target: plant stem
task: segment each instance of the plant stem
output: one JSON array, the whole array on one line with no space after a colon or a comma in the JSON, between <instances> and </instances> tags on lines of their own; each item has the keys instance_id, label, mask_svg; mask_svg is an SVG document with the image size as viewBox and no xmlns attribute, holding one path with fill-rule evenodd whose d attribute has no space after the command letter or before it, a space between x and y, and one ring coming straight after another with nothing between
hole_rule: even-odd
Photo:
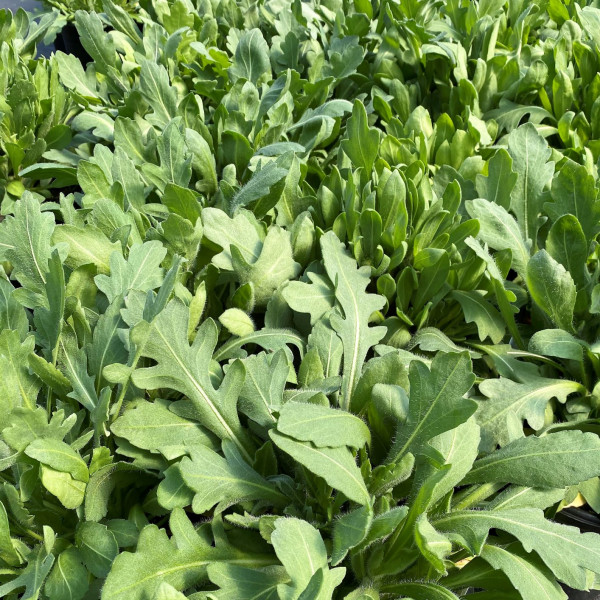
<instances>
[{"instance_id":1,"label":"plant stem","mask_svg":"<svg viewBox=\"0 0 600 600\"><path fill-rule=\"evenodd\" d=\"M469 508L486 499L493 494L503 488L505 484L501 483L485 483L487 484L477 485L469 488L463 496L459 498L457 503L453 506L453 510L464 510Z\"/></svg>"}]
</instances>

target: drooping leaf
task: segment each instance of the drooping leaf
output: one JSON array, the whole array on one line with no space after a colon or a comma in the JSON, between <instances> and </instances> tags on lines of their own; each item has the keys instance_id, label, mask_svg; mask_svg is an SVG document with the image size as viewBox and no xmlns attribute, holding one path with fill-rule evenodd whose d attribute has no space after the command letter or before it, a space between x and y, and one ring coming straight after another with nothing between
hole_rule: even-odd
<instances>
[{"instance_id":1,"label":"drooping leaf","mask_svg":"<svg viewBox=\"0 0 600 600\"><path fill-rule=\"evenodd\" d=\"M441 517L434 522L435 527L446 532L450 526L453 531L461 535L476 555L480 553L491 528L501 529L516 537L528 552L535 551L559 580L578 589L584 589L586 584L586 570L595 572L600 568L598 560L600 553L600 540L590 533L581 533L576 528L558 524L546 520L540 510L525 508L520 509L491 511L457 511Z\"/></svg>"},{"instance_id":2,"label":"drooping leaf","mask_svg":"<svg viewBox=\"0 0 600 600\"><path fill-rule=\"evenodd\" d=\"M517 548L506 549L492 545L484 545L481 555L483 559L496 569L502 570L509 578L524 600L536 600L543 597L549 600L564 600L568 597L553 579L551 571L534 555L525 553Z\"/></svg>"}]
</instances>

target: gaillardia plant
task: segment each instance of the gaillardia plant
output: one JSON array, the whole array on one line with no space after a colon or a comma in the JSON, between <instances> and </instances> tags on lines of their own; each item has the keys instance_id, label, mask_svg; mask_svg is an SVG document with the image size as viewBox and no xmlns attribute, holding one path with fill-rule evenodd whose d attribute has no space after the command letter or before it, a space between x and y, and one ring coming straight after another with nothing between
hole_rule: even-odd
<instances>
[{"instance_id":1,"label":"gaillardia plant","mask_svg":"<svg viewBox=\"0 0 600 600\"><path fill-rule=\"evenodd\" d=\"M451 0L147 0L47 0L55 8L40 17L0 10L0 598L30 600L514 600L566 599L562 585L581 590L600 588L600 536L557 522L554 517L574 501L600 513L600 206L598 178L600 151L600 8L597 1ZM71 20L88 57L59 52L36 58L36 45L51 38Z\"/></svg>"}]
</instances>

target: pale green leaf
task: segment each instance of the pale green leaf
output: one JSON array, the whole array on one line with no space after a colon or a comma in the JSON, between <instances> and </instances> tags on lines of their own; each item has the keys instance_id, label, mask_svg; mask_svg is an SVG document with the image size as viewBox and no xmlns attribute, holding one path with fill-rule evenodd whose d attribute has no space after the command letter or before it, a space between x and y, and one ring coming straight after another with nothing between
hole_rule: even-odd
<instances>
[{"instance_id":1,"label":"pale green leaf","mask_svg":"<svg viewBox=\"0 0 600 600\"><path fill-rule=\"evenodd\" d=\"M345 411L314 404L308 404L297 402L288 402L281 408L277 426L277 430L286 435L302 441L312 442L316 447L337 447L346 445L355 448L359 448L370 442L371 437L369 429L364 422L350 413Z\"/></svg>"},{"instance_id":2,"label":"pale green leaf","mask_svg":"<svg viewBox=\"0 0 600 600\"><path fill-rule=\"evenodd\" d=\"M564 267L552 258L544 249L534 255L527 266L526 278L528 288L533 300L548 316L556 327L572 332L573 326L573 316L577 294L575 285L571 276Z\"/></svg>"},{"instance_id":3,"label":"pale green leaf","mask_svg":"<svg viewBox=\"0 0 600 600\"><path fill-rule=\"evenodd\" d=\"M559 488L577 484L600 474L600 441L595 434L575 431L561 431L541 437L529 436L515 440L498 450L476 461L471 470L464 479L462 483L484 483L493 482L512 483L526 486Z\"/></svg>"},{"instance_id":4,"label":"pale green leaf","mask_svg":"<svg viewBox=\"0 0 600 600\"><path fill-rule=\"evenodd\" d=\"M311 443L298 441L271 430L269 434L271 438L278 447L315 474L323 478L330 485L344 494L350 499L362 505L366 505L371 501L360 471L350 450L344 447L332 448L318 448Z\"/></svg>"},{"instance_id":5,"label":"pale green leaf","mask_svg":"<svg viewBox=\"0 0 600 600\"><path fill-rule=\"evenodd\" d=\"M441 353L434 358L430 370L422 363L414 360L410 366L409 378L410 382L409 413L406 423L399 427L396 439L390 451L390 459L395 462L408 452L415 453L420 451L424 444L433 437L452 429L465 422L476 410L476 402L462 397L470 390L475 378L471 370L471 361L466 353Z\"/></svg>"},{"instance_id":6,"label":"pale green leaf","mask_svg":"<svg viewBox=\"0 0 600 600\"><path fill-rule=\"evenodd\" d=\"M52 238L54 244L66 243L69 249L65 264L72 269L88 264L94 264L100 273L106 274L110 272L110 257L115 252L121 253L121 245L117 242L112 242L99 230L91 226L80 228L70 225L59 225L54 231Z\"/></svg>"},{"instance_id":7,"label":"pale green leaf","mask_svg":"<svg viewBox=\"0 0 600 600\"><path fill-rule=\"evenodd\" d=\"M168 388L177 390L189 399L205 427L222 439L232 440L239 448L244 456L248 457L249 442L247 433L242 429L236 409L237 400L245 372L241 363L236 363L229 368L222 384L218 389L214 387L210 374L212 354L217 341L217 329L213 321L207 320L201 326L191 347L188 342L187 327L189 312L186 306L178 300L174 300L150 323L142 321L133 329L132 338L144 356L153 359L157 364L151 367L136 370L132 376L134 384L141 389L155 389Z\"/></svg>"},{"instance_id":8,"label":"pale green leaf","mask_svg":"<svg viewBox=\"0 0 600 600\"><path fill-rule=\"evenodd\" d=\"M344 246L333 232L328 232L321 239L321 246L325 268L328 276L335 287L336 298L343 312L343 316L336 314L330 315L331 324L342 340L344 351L343 362L342 407L346 408L351 405L351 399L362 370L363 363L370 348L379 342L385 333L385 329L380 327L369 327L369 319L372 313L383 307L384 297L366 292L370 271L369 267L359 268Z\"/></svg>"},{"instance_id":9,"label":"pale green leaf","mask_svg":"<svg viewBox=\"0 0 600 600\"><path fill-rule=\"evenodd\" d=\"M259 500L278 506L285 505L287 501L286 497L278 491L276 487L261 476L246 463L237 449L231 442L225 441L223 445L224 458L209 448L200 446L194 447L189 449L190 458L184 457L180 464L180 471L187 486L195 492L192 508L197 514L201 514L209 510L218 504L216 511L220 512L230 505L247 500Z\"/></svg>"}]
</instances>

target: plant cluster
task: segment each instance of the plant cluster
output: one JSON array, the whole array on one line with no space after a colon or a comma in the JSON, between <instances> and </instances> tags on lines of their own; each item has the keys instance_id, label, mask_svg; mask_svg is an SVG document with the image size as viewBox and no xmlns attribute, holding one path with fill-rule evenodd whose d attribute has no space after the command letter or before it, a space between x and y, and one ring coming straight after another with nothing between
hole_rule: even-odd
<instances>
[{"instance_id":1,"label":"plant cluster","mask_svg":"<svg viewBox=\"0 0 600 600\"><path fill-rule=\"evenodd\" d=\"M30 600L458 600L564 600L561 583L577 589L600 588L600 537L553 521L558 512L578 498L600 513L600 197L600 3L571 0L153 0L48 0L54 10L34 19L24 11L0 13L0 598ZM71 19L91 62L60 52L36 59L36 45L59 31Z\"/></svg>"}]
</instances>

